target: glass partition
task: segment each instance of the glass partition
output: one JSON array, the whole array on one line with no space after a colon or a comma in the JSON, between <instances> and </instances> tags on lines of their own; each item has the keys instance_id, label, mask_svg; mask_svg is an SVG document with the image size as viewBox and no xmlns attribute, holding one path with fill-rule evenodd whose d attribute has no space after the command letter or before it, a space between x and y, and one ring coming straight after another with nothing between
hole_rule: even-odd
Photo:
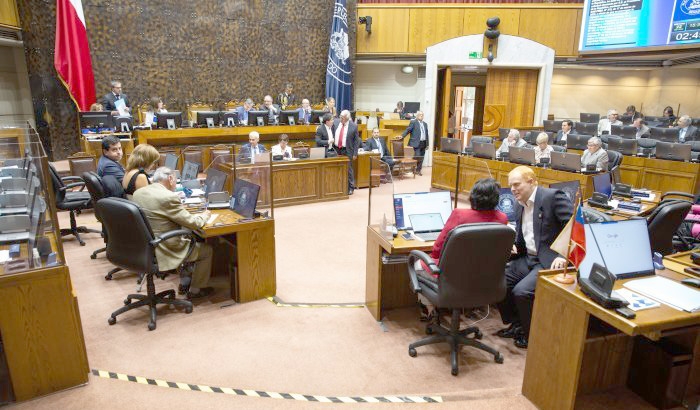
<instances>
[{"instance_id":1,"label":"glass partition","mask_svg":"<svg viewBox=\"0 0 700 410\"><path fill-rule=\"evenodd\" d=\"M52 176L48 161L38 135L32 128L17 128L1 128L0 147L0 260L2 264L1 270L3 274L15 273L62 264L64 260L60 232L56 217L54 190L52 184Z\"/></svg>"},{"instance_id":2,"label":"glass partition","mask_svg":"<svg viewBox=\"0 0 700 410\"><path fill-rule=\"evenodd\" d=\"M370 157L370 179L368 213L368 225L382 227L394 226L395 222L393 202L394 186L392 167L378 157Z\"/></svg>"},{"instance_id":3,"label":"glass partition","mask_svg":"<svg viewBox=\"0 0 700 410\"><path fill-rule=\"evenodd\" d=\"M494 176L491 171L491 168L486 160L468 156L459 156L457 164L457 186L455 202L455 208L460 207L460 208L467 207L469 202L469 194L474 184L479 180L485 178L493 178Z\"/></svg>"}]
</instances>

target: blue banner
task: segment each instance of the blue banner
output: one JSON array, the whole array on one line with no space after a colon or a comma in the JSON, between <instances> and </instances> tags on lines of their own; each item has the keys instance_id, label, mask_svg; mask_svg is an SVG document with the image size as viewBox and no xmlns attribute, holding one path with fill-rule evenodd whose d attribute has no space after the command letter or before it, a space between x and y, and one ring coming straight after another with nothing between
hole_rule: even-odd
<instances>
[{"instance_id":1,"label":"blue banner","mask_svg":"<svg viewBox=\"0 0 700 410\"><path fill-rule=\"evenodd\" d=\"M330 38L326 78L326 97L333 97L336 101L336 108L339 112L346 109L351 111L352 107L352 71L349 47L348 26L348 15L346 5L346 0L335 0L334 12L330 34Z\"/></svg>"}]
</instances>

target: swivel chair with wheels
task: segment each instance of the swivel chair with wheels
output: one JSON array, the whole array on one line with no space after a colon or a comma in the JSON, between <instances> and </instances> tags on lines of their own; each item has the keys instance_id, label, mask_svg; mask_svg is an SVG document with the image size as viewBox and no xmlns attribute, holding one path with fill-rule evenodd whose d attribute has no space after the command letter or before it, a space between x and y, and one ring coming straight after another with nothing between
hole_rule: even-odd
<instances>
[{"instance_id":1,"label":"swivel chair with wheels","mask_svg":"<svg viewBox=\"0 0 700 410\"><path fill-rule=\"evenodd\" d=\"M157 276L163 279L171 272L159 272L155 251L156 247L163 241L177 236L190 235L191 239L190 252L195 240L190 231L185 229L180 229L167 232L156 238L145 215L139 206L132 202L121 198L104 198L99 201L96 207L102 218L109 239L106 251L107 259L113 264L125 270L144 273L147 286L147 294L129 294L124 301L124 306L112 313L107 322L111 325L115 324L117 315L142 306L150 306L150 320L148 326L149 330L156 329L157 304L165 304L183 307L186 313L191 313L193 308L191 301L175 299L175 290L171 289L156 293L153 276Z\"/></svg>"},{"instance_id":2,"label":"swivel chair with wheels","mask_svg":"<svg viewBox=\"0 0 700 410\"><path fill-rule=\"evenodd\" d=\"M663 256L671 254L677 251L674 247L674 237L692 207L692 202L684 200L666 199L659 203L655 209L651 212L647 218L647 223L651 246L653 252L658 252Z\"/></svg>"},{"instance_id":3,"label":"swivel chair with wheels","mask_svg":"<svg viewBox=\"0 0 700 410\"><path fill-rule=\"evenodd\" d=\"M101 233L100 231L87 228L83 226L77 226L75 214L86 209L91 209L93 205L91 197L89 193L82 190L85 186L85 182L81 178L76 176L60 177L53 165L49 164L49 171L54 191L56 207L59 210L68 211L70 216L70 229L60 229L61 236L70 235L74 235L82 247L85 243L80 236L81 233ZM74 191L73 188L80 188L80 191Z\"/></svg>"},{"instance_id":4,"label":"swivel chair with wheels","mask_svg":"<svg viewBox=\"0 0 700 410\"><path fill-rule=\"evenodd\" d=\"M474 326L459 330L461 309L469 309L499 302L504 299L506 292L505 270L515 238L515 232L508 226L496 223L477 223L461 225L455 228L448 235L438 267L429 255L421 251L411 251L408 261L408 267L413 293L420 293L437 307L450 309L452 313L449 327L442 326L439 315L434 315L433 322L427 325L426 332L429 336L409 345L409 355L415 358L417 347L438 343L448 343L451 347L451 355L452 375L458 375L458 357L460 345L467 345L483 350L492 354L496 363L503 363L503 356L496 350L479 341L483 336L479 328ZM428 267L430 271L418 273L415 269L416 260L422 260ZM432 274L440 274L436 279Z\"/></svg>"},{"instance_id":5,"label":"swivel chair with wheels","mask_svg":"<svg viewBox=\"0 0 700 410\"><path fill-rule=\"evenodd\" d=\"M101 178L93 171L82 173L82 178L85 182L86 187L91 197L94 204L98 203L103 198L107 197ZM121 271L121 268L117 267L109 271L105 277L106 280L111 280L114 273ZM99 253L106 251L106 246L96 250L91 254L90 258L95 260ZM102 233L104 240L105 245L109 240L103 223L102 229ZM95 209L95 216L98 221L102 223L102 218L97 209Z\"/></svg>"}]
</instances>

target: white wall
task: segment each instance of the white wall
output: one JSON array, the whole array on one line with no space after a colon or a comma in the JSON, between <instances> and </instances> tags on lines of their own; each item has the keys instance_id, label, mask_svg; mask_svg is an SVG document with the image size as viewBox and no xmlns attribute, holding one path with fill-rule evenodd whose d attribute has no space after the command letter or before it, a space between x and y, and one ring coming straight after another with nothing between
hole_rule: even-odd
<instances>
[{"instance_id":1,"label":"white wall","mask_svg":"<svg viewBox=\"0 0 700 410\"><path fill-rule=\"evenodd\" d=\"M355 110L373 110L377 108L385 112L393 112L398 101L408 101L421 102L425 100L425 79L418 79L418 70L416 66L412 74L404 74L401 70L403 64L387 63L370 63L359 61L356 67L354 83L355 83Z\"/></svg>"},{"instance_id":2,"label":"white wall","mask_svg":"<svg viewBox=\"0 0 700 410\"><path fill-rule=\"evenodd\" d=\"M30 90L25 58L22 47L0 46L0 125L15 124L20 122L29 121L34 125L34 117Z\"/></svg>"}]
</instances>

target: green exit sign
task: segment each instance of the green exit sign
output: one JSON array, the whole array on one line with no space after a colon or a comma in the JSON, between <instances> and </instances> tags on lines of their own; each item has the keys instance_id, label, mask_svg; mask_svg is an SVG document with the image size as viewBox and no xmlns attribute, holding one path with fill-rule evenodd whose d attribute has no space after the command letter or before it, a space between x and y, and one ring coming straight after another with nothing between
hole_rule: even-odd
<instances>
[{"instance_id":1,"label":"green exit sign","mask_svg":"<svg viewBox=\"0 0 700 410\"><path fill-rule=\"evenodd\" d=\"M482 58L482 52L472 51L474 52L469 52L468 56L469 56L470 59L478 59Z\"/></svg>"}]
</instances>

